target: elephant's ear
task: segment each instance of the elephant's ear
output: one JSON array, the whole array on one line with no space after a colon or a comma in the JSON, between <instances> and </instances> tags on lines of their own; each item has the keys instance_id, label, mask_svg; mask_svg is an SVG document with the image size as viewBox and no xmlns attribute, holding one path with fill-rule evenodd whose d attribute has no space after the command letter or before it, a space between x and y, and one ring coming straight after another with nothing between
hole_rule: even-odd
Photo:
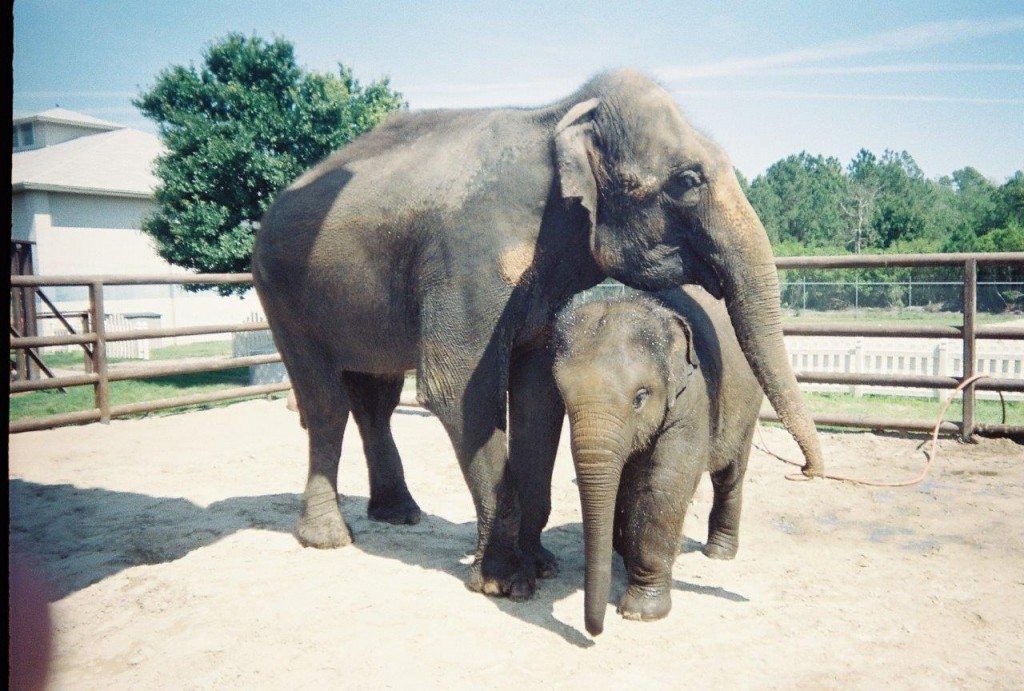
<instances>
[{"instance_id":1,"label":"elephant's ear","mask_svg":"<svg viewBox=\"0 0 1024 691\"><path fill-rule=\"evenodd\" d=\"M673 322L672 337L672 343L669 350L668 360L670 381L675 390L675 396L669 405L674 405L675 400L684 391L693 372L699 368L699 363L694 347L693 332L688 322L679 314L673 312L672 317Z\"/></svg>"},{"instance_id":2,"label":"elephant's ear","mask_svg":"<svg viewBox=\"0 0 1024 691\"><path fill-rule=\"evenodd\" d=\"M573 106L559 122L555 129L555 152L562 196L567 201L576 199L588 214L591 230L596 223L597 207L597 186L591 161L594 147L596 129L592 119L593 114L600 104L600 99L593 98Z\"/></svg>"}]
</instances>

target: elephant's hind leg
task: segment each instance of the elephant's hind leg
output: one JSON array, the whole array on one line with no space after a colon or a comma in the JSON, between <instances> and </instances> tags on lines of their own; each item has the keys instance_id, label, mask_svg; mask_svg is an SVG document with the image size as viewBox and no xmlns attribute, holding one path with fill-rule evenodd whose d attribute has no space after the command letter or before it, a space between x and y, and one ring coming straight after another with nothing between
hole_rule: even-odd
<instances>
[{"instance_id":1,"label":"elephant's hind leg","mask_svg":"<svg viewBox=\"0 0 1024 691\"><path fill-rule=\"evenodd\" d=\"M351 372L344 372L343 379L351 403L352 413L361 435L368 465L370 488L368 515L370 519L398 525L415 525L421 520L421 511L409 491L405 481L402 462L393 438L390 421L394 410L399 402L404 380L404 373L380 375Z\"/></svg>"},{"instance_id":2,"label":"elephant's hind leg","mask_svg":"<svg viewBox=\"0 0 1024 691\"><path fill-rule=\"evenodd\" d=\"M318 344L296 334L279 334L277 340L296 394L302 422L308 434L309 464L307 482L303 495L297 530L298 541L305 546L325 549L342 547L352 543L351 534L342 517L337 494L337 476L342 444L350 407L349 399L342 384L340 374Z\"/></svg>"}]
</instances>

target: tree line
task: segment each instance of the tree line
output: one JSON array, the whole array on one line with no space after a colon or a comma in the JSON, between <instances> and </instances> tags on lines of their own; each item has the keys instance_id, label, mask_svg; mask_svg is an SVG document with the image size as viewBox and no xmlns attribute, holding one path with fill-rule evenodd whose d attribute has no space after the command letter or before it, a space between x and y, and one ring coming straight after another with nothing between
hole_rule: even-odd
<instances>
[{"instance_id":1,"label":"tree line","mask_svg":"<svg viewBox=\"0 0 1024 691\"><path fill-rule=\"evenodd\" d=\"M862 148L845 168L837 158L801 153L781 159L749 183L740 175L741 185L761 219L778 254L962 252L1024 251L1024 171L1018 171L1003 184L994 183L970 166L936 179L928 179L908 152L887 150L880 156Z\"/></svg>"},{"instance_id":2,"label":"tree line","mask_svg":"<svg viewBox=\"0 0 1024 691\"><path fill-rule=\"evenodd\" d=\"M965 167L936 179L928 179L908 152L887 150L880 156L862 148L845 167L838 159L804 152L779 160L749 182L738 173L744 191L764 224L777 256L867 253L1024 252L1024 171L1018 171L1001 185L986 178L973 167ZM858 280L867 283L888 282L960 280L958 268L920 268L916 269L826 270L785 271L784 280L821 282ZM820 308L844 307L855 303L850 288L818 292L807 301L802 291L788 289L782 297L788 304ZM906 290L899 285L868 285L858 290L857 301L863 306L898 306L907 304ZM1023 307L1021 291L1011 286L1004 290L988 290L979 295L980 307L991 310ZM1024 271L1007 267L982 267L978 278L990 281L1023 281ZM945 291L935 307L958 300L957 291Z\"/></svg>"}]
</instances>

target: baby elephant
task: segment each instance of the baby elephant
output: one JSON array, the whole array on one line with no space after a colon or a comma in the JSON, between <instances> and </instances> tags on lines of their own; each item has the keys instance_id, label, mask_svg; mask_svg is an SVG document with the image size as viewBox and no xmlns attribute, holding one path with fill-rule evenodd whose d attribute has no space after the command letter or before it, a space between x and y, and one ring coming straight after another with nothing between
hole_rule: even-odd
<instances>
[{"instance_id":1,"label":"baby elephant","mask_svg":"<svg viewBox=\"0 0 1024 691\"><path fill-rule=\"evenodd\" d=\"M556 327L555 377L569 416L573 456L581 498L585 538L585 619L588 632L600 634L610 590L612 547L622 555L630 580L617 610L627 619L655 620L666 616L671 607L672 566L678 552L685 513L703 471L710 471L715 494L704 553L711 558L731 559L737 553L742 484L763 393L738 344L724 304L697 287L659 293L659 301L641 296L589 303L562 313Z\"/></svg>"}]
</instances>

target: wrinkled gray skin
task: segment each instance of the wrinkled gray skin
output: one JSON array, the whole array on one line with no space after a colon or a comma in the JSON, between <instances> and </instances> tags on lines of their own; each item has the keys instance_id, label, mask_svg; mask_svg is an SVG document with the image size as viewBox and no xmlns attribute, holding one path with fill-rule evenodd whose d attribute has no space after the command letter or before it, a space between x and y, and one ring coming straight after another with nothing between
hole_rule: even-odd
<instances>
[{"instance_id":1,"label":"wrinkled gray skin","mask_svg":"<svg viewBox=\"0 0 1024 691\"><path fill-rule=\"evenodd\" d=\"M534 592L536 576L554 573L555 559L541 547L540 536L549 514L551 472L564 412L552 379L548 336L553 315L571 296L611 275L631 286L654 290L697 282L725 298L745 352L778 413L804 449L808 473L821 470L820 446L787 359L782 337L777 277L766 233L740 189L730 163L720 149L692 129L666 91L636 71L617 71L597 76L568 98L543 108L434 111L397 114L313 168L280 193L262 220L253 255L254 282L292 382L309 440L309 471L297 533L302 544L329 549L352 540L338 507L336 488L340 449L349 411L360 428L370 469L370 517L400 523L415 523L420 513L407 488L389 424L405 370L416 368L418 398L445 426L473 498L478 518L477 551L467 585L482 592L526 599Z\"/></svg>"},{"instance_id":2,"label":"wrinkled gray skin","mask_svg":"<svg viewBox=\"0 0 1024 691\"><path fill-rule=\"evenodd\" d=\"M672 566L679 548L685 512L702 473L709 470L715 494L704 553L711 558L730 559L737 553L743 479L763 393L739 346L724 305L697 287L659 294L663 303L640 297L590 303L561 315L556 335L555 377L570 418L572 449L583 510L586 561L585 618L588 632L600 634L610 589L612 547L622 556L630 579L617 609L627 619L652 620L666 616L671 607Z\"/></svg>"}]
</instances>

